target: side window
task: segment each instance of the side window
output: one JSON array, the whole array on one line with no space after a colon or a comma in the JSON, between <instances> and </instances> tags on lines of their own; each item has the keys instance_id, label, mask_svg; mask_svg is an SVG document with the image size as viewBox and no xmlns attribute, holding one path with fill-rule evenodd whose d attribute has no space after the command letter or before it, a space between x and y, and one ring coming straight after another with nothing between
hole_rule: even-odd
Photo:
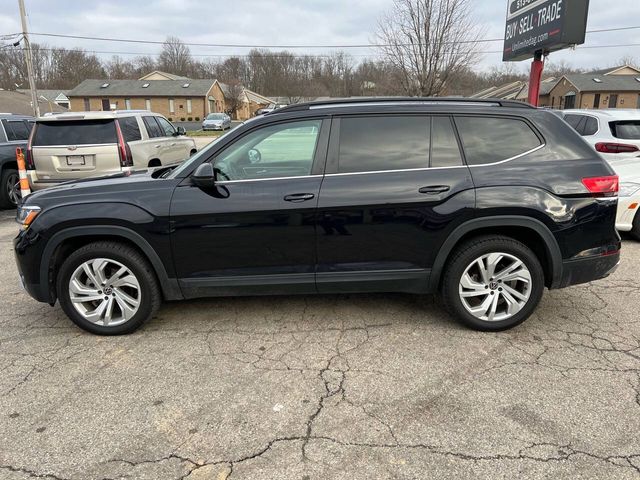
<instances>
[{"instance_id":1,"label":"side window","mask_svg":"<svg viewBox=\"0 0 640 480\"><path fill-rule=\"evenodd\" d=\"M216 158L214 166L218 180L238 180L304 176L311 173L316 146L322 120L310 120L273 125L258 129L246 135L231 145Z\"/></svg>"},{"instance_id":2,"label":"side window","mask_svg":"<svg viewBox=\"0 0 640 480\"><path fill-rule=\"evenodd\" d=\"M118 120L121 131L126 142L141 140L141 135L137 120L135 117L125 117Z\"/></svg>"},{"instance_id":3,"label":"side window","mask_svg":"<svg viewBox=\"0 0 640 480\"><path fill-rule=\"evenodd\" d=\"M429 164L429 150L430 116L385 116L383 117L342 117L340 123L338 166L338 172L345 173L420 168L427 168Z\"/></svg>"},{"instance_id":4,"label":"side window","mask_svg":"<svg viewBox=\"0 0 640 480\"><path fill-rule=\"evenodd\" d=\"M596 118L589 116L585 116L586 119L582 135L587 136L594 135L598 130L598 122Z\"/></svg>"},{"instance_id":5,"label":"side window","mask_svg":"<svg viewBox=\"0 0 640 480\"><path fill-rule=\"evenodd\" d=\"M29 136L30 130L27 126L24 121L20 120L3 120L3 125L4 125L8 141L16 141L27 140Z\"/></svg>"},{"instance_id":6,"label":"side window","mask_svg":"<svg viewBox=\"0 0 640 480\"><path fill-rule=\"evenodd\" d=\"M580 115L570 114L564 115L564 119L574 130L578 131L578 126L581 121L583 117Z\"/></svg>"},{"instance_id":7,"label":"side window","mask_svg":"<svg viewBox=\"0 0 640 480\"><path fill-rule=\"evenodd\" d=\"M432 120L431 141L431 158L430 167L445 167L460 166L463 164L458 144L450 117L444 117L434 116Z\"/></svg>"},{"instance_id":8,"label":"side window","mask_svg":"<svg viewBox=\"0 0 640 480\"><path fill-rule=\"evenodd\" d=\"M164 136L174 136L175 134L175 129L173 125L165 119L162 117L156 117L156 119L161 128L162 128Z\"/></svg>"},{"instance_id":9,"label":"side window","mask_svg":"<svg viewBox=\"0 0 640 480\"><path fill-rule=\"evenodd\" d=\"M161 129L156 121L155 117L151 116L142 117L149 136L151 138L161 137L164 136L164 132Z\"/></svg>"},{"instance_id":10,"label":"side window","mask_svg":"<svg viewBox=\"0 0 640 480\"><path fill-rule=\"evenodd\" d=\"M540 140L527 123L522 120L504 117L456 116L455 120L462 141L466 159L469 165L476 165L493 163L505 160L527 152L541 145Z\"/></svg>"}]
</instances>

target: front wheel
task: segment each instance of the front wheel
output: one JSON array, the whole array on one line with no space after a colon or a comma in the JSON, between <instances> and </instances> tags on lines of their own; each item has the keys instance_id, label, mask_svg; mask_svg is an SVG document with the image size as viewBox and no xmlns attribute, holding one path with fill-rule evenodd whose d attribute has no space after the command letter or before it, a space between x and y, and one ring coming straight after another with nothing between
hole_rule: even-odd
<instances>
[{"instance_id":1,"label":"front wheel","mask_svg":"<svg viewBox=\"0 0 640 480\"><path fill-rule=\"evenodd\" d=\"M62 308L69 318L82 329L101 335L116 335L130 333L137 329L155 313L159 307L161 300L160 290L153 270L145 258L137 251L129 246L114 242L95 242L78 249L65 260L59 270L57 278L57 293Z\"/></svg>"},{"instance_id":2,"label":"front wheel","mask_svg":"<svg viewBox=\"0 0 640 480\"><path fill-rule=\"evenodd\" d=\"M529 317L538 305L544 289L544 275L540 262L532 250L520 242L508 237L498 236L487 236L474 239L460 246L452 256L444 275L442 286L443 301L449 312L466 325L474 329L484 331L498 331L511 328L521 323Z\"/></svg>"}]
</instances>

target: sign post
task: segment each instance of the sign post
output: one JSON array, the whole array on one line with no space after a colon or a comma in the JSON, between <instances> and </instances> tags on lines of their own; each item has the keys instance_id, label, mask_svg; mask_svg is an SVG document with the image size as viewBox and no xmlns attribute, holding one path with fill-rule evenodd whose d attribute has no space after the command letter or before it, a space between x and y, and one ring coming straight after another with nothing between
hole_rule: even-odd
<instances>
[{"instance_id":1,"label":"sign post","mask_svg":"<svg viewBox=\"0 0 640 480\"><path fill-rule=\"evenodd\" d=\"M506 22L503 61L519 61L533 58L530 76L528 101L534 105L538 106L538 96L543 68L543 56L547 56L551 52L563 49L584 43L585 38L589 4L589 0L508 0L508 8Z\"/></svg>"}]
</instances>

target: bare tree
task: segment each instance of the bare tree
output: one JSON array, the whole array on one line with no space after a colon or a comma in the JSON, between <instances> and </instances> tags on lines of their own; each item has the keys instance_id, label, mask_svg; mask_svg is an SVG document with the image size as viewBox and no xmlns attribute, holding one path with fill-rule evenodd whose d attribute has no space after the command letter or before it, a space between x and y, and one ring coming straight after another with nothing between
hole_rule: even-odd
<instances>
[{"instance_id":1,"label":"bare tree","mask_svg":"<svg viewBox=\"0 0 640 480\"><path fill-rule=\"evenodd\" d=\"M161 52L158 61L159 67L167 72L179 75L188 75L191 73L192 65L192 58L189 49L178 37L168 36L163 44Z\"/></svg>"},{"instance_id":2,"label":"bare tree","mask_svg":"<svg viewBox=\"0 0 640 480\"><path fill-rule=\"evenodd\" d=\"M448 81L454 73L478 62L477 43L481 33L475 25L471 9L472 0L395 0L392 10L379 21L377 36L381 51L388 62L399 71L402 88L407 95L433 96L440 95Z\"/></svg>"},{"instance_id":3,"label":"bare tree","mask_svg":"<svg viewBox=\"0 0 640 480\"><path fill-rule=\"evenodd\" d=\"M225 97L226 113L230 115L233 119L237 111L242 105L243 101L243 96L244 88L241 83L237 80L233 80L225 84L226 86L223 91Z\"/></svg>"}]
</instances>

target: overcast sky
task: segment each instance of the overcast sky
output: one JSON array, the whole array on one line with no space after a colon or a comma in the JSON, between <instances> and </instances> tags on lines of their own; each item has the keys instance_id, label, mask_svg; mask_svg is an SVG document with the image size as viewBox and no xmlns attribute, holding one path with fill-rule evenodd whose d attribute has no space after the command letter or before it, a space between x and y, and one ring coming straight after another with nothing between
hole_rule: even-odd
<instances>
[{"instance_id":1,"label":"overcast sky","mask_svg":"<svg viewBox=\"0 0 640 480\"><path fill-rule=\"evenodd\" d=\"M328 45L369 43L373 41L377 20L392 4L392 0L236 0L232 1L168 0L90 0L57 0L25 0L29 19L29 29L33 32L156 40L162 40L168 35L174 35L187 42L266 45L271 44L321 44ZM640 0L591 0L588 29L640 25ZM640 47L587 49L554 53L550 58L551 62L563 60L573 65L585 68L610 66L623 56L630 55L640 60ZM97 51L120 52L125 59L133 56L124 53L157 53L160 47L153 45L94 41L34 36L33 41L53 46L78 47ZM503 38L507 0L474 0L477 25L484 30L484 38ZM585 46L640 43L640 29L613 33L588 34ZM21 32L17 0L1 0L0 34ZM190 51L197 57L248 53L249 49L222 47L194 47ZM501 65L501 53L486 53L477 67L484 70ZM376 54L375 49L347 49L357 60ZM482 45L482 51L501 51L502 43L495 42ZM328 53L331 49L307 49L295 49L298 53ZM524 70L530 62L522 62L517 66ZM110 54L99 54L107 59Z\"/></svg>"}]
</instances>

